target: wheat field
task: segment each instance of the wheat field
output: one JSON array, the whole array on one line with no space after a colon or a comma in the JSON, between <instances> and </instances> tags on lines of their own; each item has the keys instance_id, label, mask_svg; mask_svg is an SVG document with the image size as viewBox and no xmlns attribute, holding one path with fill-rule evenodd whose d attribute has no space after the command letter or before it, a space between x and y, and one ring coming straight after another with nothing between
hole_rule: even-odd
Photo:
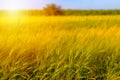
<instances>
[{"instance_id":1,"label":"wheat field","mask_svg":"<svg viewBox=\"0 0 120 80\"><path fill-rule=\"evenodd\" d=\"M24 17L26 16L12 17L1 17L0 22L0 80L119 80L120 78L120 16L116 15L118 16L64 16L50 17L40 16L42 17L36 16L30 16Z\"/></svg>"}]
</instances>

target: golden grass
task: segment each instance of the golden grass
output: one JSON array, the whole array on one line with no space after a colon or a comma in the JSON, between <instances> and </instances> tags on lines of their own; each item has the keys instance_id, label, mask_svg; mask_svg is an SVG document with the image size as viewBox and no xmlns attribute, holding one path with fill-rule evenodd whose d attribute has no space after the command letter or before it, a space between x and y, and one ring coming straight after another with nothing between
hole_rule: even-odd
<instances>
[{"instance_id":1,"label":"golden grass","mask_svg":"<svg viewBox=\"0 0 120 80\"><path fill-rule=\"evenodd\" d=\"M3 80L59 80L74 80L91 79L110 80L119 79L120 71L119 72L120 61L119 57L120 55L120 30L119 26L120 26L119 20L120 20L119 16L73 16L44 17L37 17L33 16L29 17L22 17L18 16L20 17L1 17L0 24L1 22L0 33L0 79Z\"/></svg>"}]
</instances>

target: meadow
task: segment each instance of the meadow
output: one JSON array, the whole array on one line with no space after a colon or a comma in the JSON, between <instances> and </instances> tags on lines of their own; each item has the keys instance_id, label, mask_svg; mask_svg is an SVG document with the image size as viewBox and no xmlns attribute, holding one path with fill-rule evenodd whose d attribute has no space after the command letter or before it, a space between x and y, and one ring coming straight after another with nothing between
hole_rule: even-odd
<instances>
[{"instance_id":1,"label":"meadow","mask_svg":"<svg viewBox=\"0 0 120 80\"><path fill-rule=\"evenodd\" d=\"M0 80L119 80L120 78L120 15L115 15L117 16L62 16L50 17L40 16L42 17L36 16L31 16L1 17L0 20Z\"/></svg>"}]
</instances>

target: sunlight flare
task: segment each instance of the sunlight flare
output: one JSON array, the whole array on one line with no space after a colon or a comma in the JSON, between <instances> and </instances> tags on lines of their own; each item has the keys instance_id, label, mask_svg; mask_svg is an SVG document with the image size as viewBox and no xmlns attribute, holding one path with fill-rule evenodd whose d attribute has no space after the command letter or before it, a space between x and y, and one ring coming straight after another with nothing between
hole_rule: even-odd
<instances>
[{"instance_id":1,"label":"sunlight flare","mask_svg":"<svg viewBox=\"0 0 120 80\"><path fill-rule=\"evenodd\" d=\"M25 9L23 8L27 6L28 5L23 3L19 0L10 0L8 3L8 0L5 0L3 6L4 4L4 8L7 10L16 10Z\"/></svg>"}]
</instances>

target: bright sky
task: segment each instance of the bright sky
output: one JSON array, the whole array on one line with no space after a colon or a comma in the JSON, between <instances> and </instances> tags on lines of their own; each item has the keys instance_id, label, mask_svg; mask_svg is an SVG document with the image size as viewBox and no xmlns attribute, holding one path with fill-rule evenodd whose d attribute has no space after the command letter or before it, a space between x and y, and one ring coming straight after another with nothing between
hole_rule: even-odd
<instances>
[{"instance_id":1,"label":"bright sky","mask_svg":"<svg viewBox=\"0 0 120 80\"><path fill-rule=\"evenodd\" d=\"M120 9L120 0L0 0L0 9L40 9L47 4L54 3L58 5L62 6L62 8L73 9Z\"/></svg>"}]
</instances>

